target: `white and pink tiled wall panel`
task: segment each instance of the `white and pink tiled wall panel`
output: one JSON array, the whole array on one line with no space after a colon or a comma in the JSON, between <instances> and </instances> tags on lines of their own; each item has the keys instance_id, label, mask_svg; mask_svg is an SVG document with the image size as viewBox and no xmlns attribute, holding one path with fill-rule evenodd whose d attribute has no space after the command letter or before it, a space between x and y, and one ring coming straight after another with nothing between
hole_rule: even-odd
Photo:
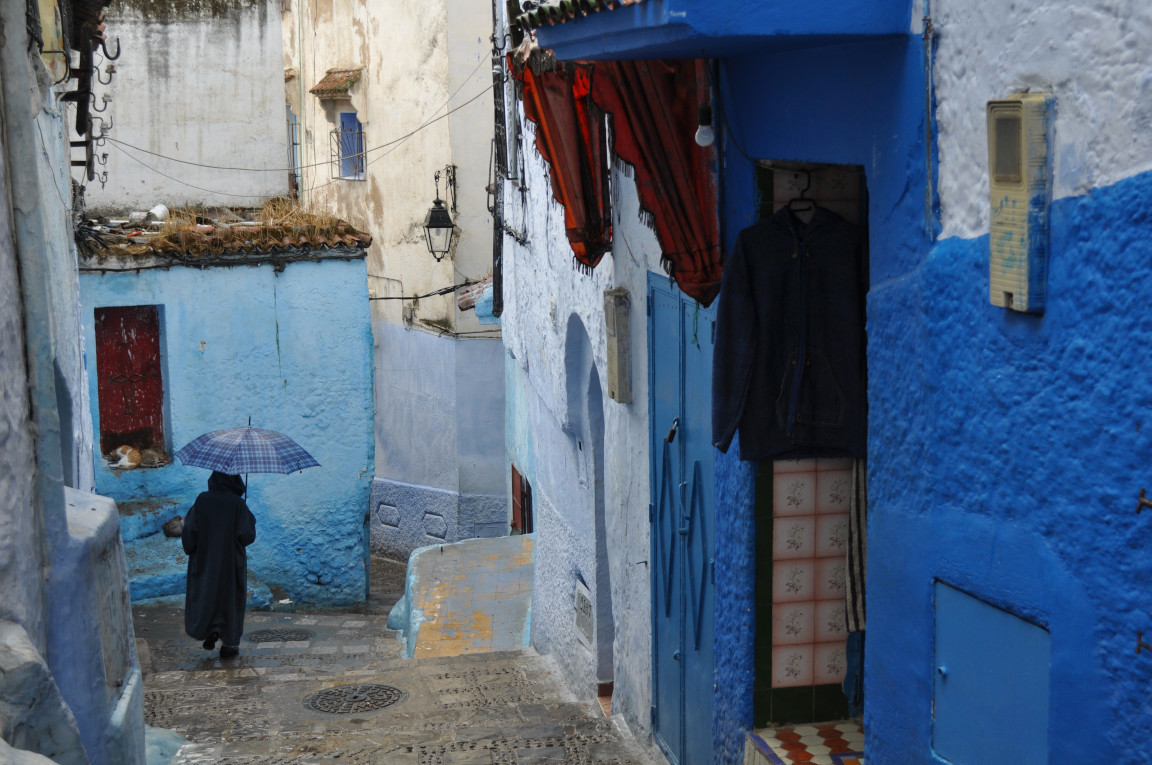
<instances>
[{"instance_id":1,"label":"white and pink tiled wall panel","mask_svg":"<svg viewBox=\"0 0 1152 765\"><path fill-rule=\"evenodd\" d=\"M773 567L772 688L841 683L845 673L845 647L847 635L845 604L846 568L852 459L807 459L774 462L773 491Z\"/></svg>"}]
</instances>

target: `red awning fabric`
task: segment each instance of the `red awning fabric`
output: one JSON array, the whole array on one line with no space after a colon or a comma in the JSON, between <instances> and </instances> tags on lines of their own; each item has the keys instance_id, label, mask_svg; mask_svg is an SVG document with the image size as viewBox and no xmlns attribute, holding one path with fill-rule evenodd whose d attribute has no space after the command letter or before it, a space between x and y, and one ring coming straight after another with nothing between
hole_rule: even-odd
<instances>
[{"instance_id":1,"label":"red awning fabric","mask_svg":"<svg viewBox=\"0 0 1152 765\"><path fill-rule=\"evenodd\" d=\"M523 85L523 99L526 117L537 124L536 146L543 159L551 165L550 181L554 195L564 208L566 234L577 261L589 269L594 268L611 247L612 229L608 189L606 128L603 114L593 105L590 92L589 66L583 65L557 65L552 69L537 71L529 64L519 75Z\"/></svg>"},{"instance_id":2,"label":"red awning fabric","mask_svg":"<svg viewBox=\"0 0 1152 765\"><path fill-rule=\"evenodd\" d=\"M720 245L714 170L715 149L698 147L694 140L700 104L708 103L707 70L704 61L624 61L596 63L592 79L593 102L613 116L613 148L617 157L634 167L641 209L649 214L662 251L662 265L682 291L707 307L719 292L723 261Z\"/></svg>"},{"instance_id":3,"label":"red awning fabric","mask_svg":"<svg viewBox=\"0 0 1152 765\"><path fill-rule=\"evenodd\" d=\"M655 231L662 250L662 265L685 293L708 306L718 293L723 260L719 242L713 149L696 146L694 139L699 105L708 101L706 64L701 61L633 61L572 64L542 63L542 57L531 59L517 75L522 82L526 116L537 124L536 147L551 167L551 182L555 198L565 207L566 231L577 261L592 269L611 245L612 230L609 204L603 112L611 115L614 154L634 169L642 212Z\"/></svg>"}]
</instances>

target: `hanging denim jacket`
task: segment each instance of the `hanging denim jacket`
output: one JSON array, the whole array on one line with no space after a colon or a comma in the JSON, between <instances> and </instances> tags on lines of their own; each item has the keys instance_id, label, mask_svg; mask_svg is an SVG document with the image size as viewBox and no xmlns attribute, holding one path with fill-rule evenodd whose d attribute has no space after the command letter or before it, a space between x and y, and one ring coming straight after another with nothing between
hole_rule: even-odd
<instances>
[{"instance_id":1,"label":"hanging denim jacket","mask_svg":"<svg viewBox=\"0 0 1152 765\"><path fill-rule=\"evenodd\" d=\"M821 456L865 456L867 425L865 302L868 280L867 254L861 230L827 209L817 208L805 225L787 207L741 232L723 273L718 309L713 364L713 445L726 452L737 429L742 460L782 459Z\"/></svg>"}]
</instances>

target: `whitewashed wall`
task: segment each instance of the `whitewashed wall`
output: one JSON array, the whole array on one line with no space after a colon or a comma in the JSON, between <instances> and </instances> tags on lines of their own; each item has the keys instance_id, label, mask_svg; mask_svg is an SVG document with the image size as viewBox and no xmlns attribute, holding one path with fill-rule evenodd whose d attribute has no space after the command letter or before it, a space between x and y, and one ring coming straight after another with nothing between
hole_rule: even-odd
<instances>
[{"instance_id":1,"label":"whitewashed wall","mask_svg":"<svg viewBox=\"0 0 1152 765\"><path fill-rule=\"evenodd\" d=\"M283 15L284 67L295 75L285 83L287 99L300 120L301 160L305 167L301 193L303 204L327 210L374 235L368 258L369 284L374 296L419 295L460 281L484 277L491 267L491 223L485 203L492 123L489 8L462 0L409 4L362 3L349 0L295 0ZM362 79L352 88L350 102L362 124L367 155L366 181L332 180L329 163L329 133L336 127L341 103L316 98L308 91L331 69L364 68ZM436 192L433 174L451 164L457 165L457 242L453 255L437 263L427 250L422 225ZM415 323L432 322L434 328L458 329L454 295L424 299L415 306ZM372 317L401 324L404 301L374 301ZM449 202L443 177L439 193Z\"/></svg>"},{"instance_id":2,"label":"whitewashed wall","mask_svg":"<svg viewBox=\"0 0 1152 765\"><path fill-rule=\"evenodd\" d=\"M3 90L0 150L0 347L0 649L5 671L0 671L0 697L6 700L3 725L18 746L49 755L55 762L144 763L143 693L127 598L127 583L115 504L87 492L92 486L90 440L91 426L82 361L76 257L71 218L68 140L60 98L67 85L57 86L27 38L24 1L0 0L0 23L7 37L0 47L0 86Z\"/></svg>"},{"instance_id":3,"label":"whitewashed wall","mask_svg":"<svg viewBox=\"0 0 1152 765\"><path fill-rule=\"evenodd\" d=\"M90 183L85 200L90 211L148 209L160 203L170 206L195 204L257 206L269 197L288 192L287 142L281 68L280 0L119 0L108 9L106 25L112 54L118 37L122 54L114 63L115 73L107 87L94 83L96 106L102 108L105 93L113 98L106 111L93 116L114 120L109 136L122 144L108 142L98 153L107 152L107 184ZM146 152L207 165L274 170L270 173L215 169L172 161Z\"/></svg>"},{"instance_id":4,"label":"whitewashed wall","mask_svg":"<svg viewBox=\"0 0 1152 765\"><path fill-rule=\"evenodd\" d=\"M931 0L931 11L938 36L935 75L939 136L939 191L944 235L970 238L989 232L986 102L1019 91L1048 92L1056 96L1053 136L1054 198L1075 196L1152 169L1152 66L1149 42L1152 38L1152 6L1142 0L1045 0L1023 3L1007 3L997 0Z\"/></svg>"},{"instance_id":5,"label":"whitewashed wall","mask_svg":"<svg viewBox=\"0 0 1152 765\"><path fill-rule=\"evenodd\" d=\"M564 231L563 210L553 199L545 165L533 147L535 125L524 122L522 108L515 117L522 122L526 202L510 181L505 183L505 223L529 239L525 247L505 238L503 325L507 358L507 445L509 456L531 479L537 518L537 569L534 587L532 638L538 649L555 654L574 690L585 699L595 689L593 654L577 642L573 620L574 571L586 577L595 569L595 542L589 485L581 483L582 457L564 430L569 421L564 347L570 318L576 316L587 331L604 396L604 503L615 630L613 711L623 714L636 731L649 732L648 712L651 702L651 654L648 503L649 499L647 337L645 306L648 271L661 273L656 235L639 220L639 204L633 179L618 171L613 172L615 247L589 276L576 267ZM622 285L631 292L631 340L634 402L621 405L607 396L603 291Z\"/></svg>"},{"instance_id":6,"label":"whitewashed wall","mask_svg":"<svg viewBox=\"0 0 1152 765\"><path fill-rule=\"evenodd\" d=\"M491 9L483 4L454 0L412 4L368 3L351 0L291 0L282 15L284 98L299 119L300 156L303 172L300 196L303 206L332 213L374 236L367 258L369 294L372 300L376 386L376 444L372 507L374 552L399 559L416 547L478 534L487 535L506 532L502 452L503 382L498 327L481 327L472 312L458 311L455 293L413 301L393 299L426 293L488 275L492 261L492 221L486 206L493 117L490 53ZM337 127L340 111L354 110L363 127L366 159L365 180L332 179L329 135ZM438 189L457 226L453 251L438 263L427 249L423 222L437 190L433 175L451 165L456 166L455 211L445 172ZM320 99L309 92L332 69L363 69L347 100ZM388 522L394 507L401 516L399 527Z\"/></svg>"}]
</instances>

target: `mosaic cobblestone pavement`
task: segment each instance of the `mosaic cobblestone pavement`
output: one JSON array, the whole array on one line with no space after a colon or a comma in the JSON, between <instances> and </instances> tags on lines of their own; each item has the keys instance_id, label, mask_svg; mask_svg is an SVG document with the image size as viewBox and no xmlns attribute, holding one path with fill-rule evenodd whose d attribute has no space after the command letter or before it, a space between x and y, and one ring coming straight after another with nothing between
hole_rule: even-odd
<instances>
[{"instance_id":1,"label":"mosaic cobblestone pavement","mask_svg":"<svg viewBox=\"0 0 1152 765\"><path fill-rule=\"evenodd\" d=\"M605 718L594 702L577 703L550 658L530 650L422 659L400 659L400 644L381 615L249 613L239 658L224 661L182 634L182 610L168 607L139 607L134 610L137 643L144 675L146 723L175 730L190 742L177 753L176 765L211 764L345 763L351 765L577 765L596 763L648 765L659 761L637 743L619 717ZM280 638L255 643L246 638L262 630L274 630Z\"/></svg>"}]
</instances>

